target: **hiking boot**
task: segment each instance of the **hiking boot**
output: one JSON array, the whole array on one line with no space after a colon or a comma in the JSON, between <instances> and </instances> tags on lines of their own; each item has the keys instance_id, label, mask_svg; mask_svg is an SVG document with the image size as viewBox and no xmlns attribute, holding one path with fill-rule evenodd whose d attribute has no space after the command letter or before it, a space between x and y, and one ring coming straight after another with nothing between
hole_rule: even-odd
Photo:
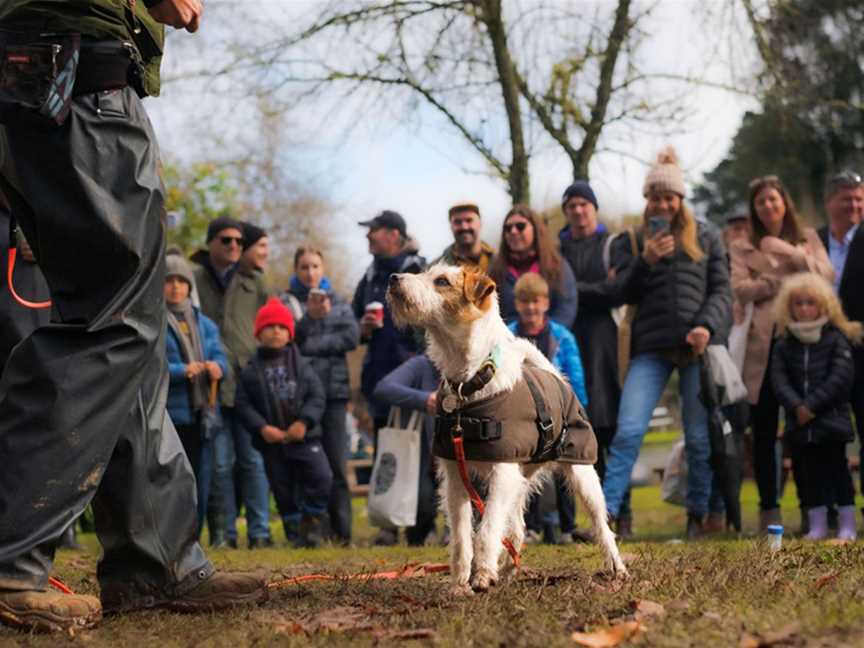
<instances>
[{"instance_id":1,"label":"hiking boot","mask_svg":"<svg viewBox=\"0 0 864 648\"><path fill-rule=\"evenodd\" d=\"M687 540L691 541L701 539L704 535L704 529L703 516L688 512L687 517L687 523L686 532Z\"/></svg>"},{"instance_id":2,"label":"hiking boot","mask_svg":"<svg viewBox=\"0 0 864 648\"><path fill-rule=\"evenodd\" d=\"M316 548L320 546L324 539L322 516L304 515L300 522L299 531L299 539L295 546L298 548Z\"/></svg>"},{"instance_id":3,"label":"hiking boot","mask_svg":"<svg viewBox=\"0 0 864 648\"><path fill-rule=\"evenodd\" d=\"M524 545L530 545L541 544L543 541L543 535L541 532L534 529L526 529L523 542Z\"/></svg>"},{"instance_id":4,"label":"hiking boot","mask_svg":"<svg viewBox=\"0 0 864 648\"><path fill-rule=\"evenodd\" d=\"M0 591L0 623L21 629L42 632L63 631L90 628L96 625L102 618L102 607L99 599L93 596L76 594L68 594L52 591L30 591Z\"/></svg>"},{"instance_id":5,"label":"hiking boot","mask_svg":"<svg viewBox=\"0 0 864 648\"><path fill-rule=\"evenodd\" d=\"M267 536L266 537L254 538L248 538L248 549L252 550L262 548L270 548L274 546L274 543L271 537Z\"/></svg>"},{"instance_id":6,"label":"hiking boot","mask_svg":"<svg viewBox=\"0 0 864 648\"><path fill-rule=\"evenodd\" d=\"M283 527L287 544L293 546L298 542L300 535L300 523L299 519L289 518L283 518Z\"/></svg>"},{"instance_id":7,"label":"hiking boot","mask_svg":"<svg viewBox=\"0 0 864 648\"><path fill-rule=\"evenodd\" d=\"M373 546L393 546L399 543L398 530L392 529L381 529L376 535L373 541Z\"/></svg>"}]
</instances>

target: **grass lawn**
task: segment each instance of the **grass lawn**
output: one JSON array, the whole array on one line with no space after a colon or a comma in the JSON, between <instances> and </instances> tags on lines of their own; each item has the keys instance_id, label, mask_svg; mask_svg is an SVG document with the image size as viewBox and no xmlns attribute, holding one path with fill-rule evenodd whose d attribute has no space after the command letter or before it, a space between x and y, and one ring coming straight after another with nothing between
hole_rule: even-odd
<instances>
[{"instance_id":1,"label":"grass lawn","mask_svg":"<svg viewBox=\"0 0 864 648\"><path fill-rule=\"evenodd\" d=\"M619 645L662 646L864 646L864 542L841 545L785 539L783 551L772 555L762 540L726 538L684 544L667 542L684 531L684 510L661 503L657 486L634 490L636 540L621 544L632 578L623 582L610 581L600 570L600 553L595 546L531 546L524 552L522 573L516 580L483 595L458 600L449 596L447 575L436 575L388 581L341 581L294 584L273 591L269 603L254 609L195 617L163 612L148 612L106 619L99 628L70 637L24 635L0 628L0 646L231 646L369 645L402 643L413 637L412 644L454 646L578 646L571 636L574 632L591 633L611 626L616 633L637 632L634 638ZM209 553L216 566L227 570L252 569L274 580L313 572L340 575L396 569L409 562L447 562L446 548L367 547L373 531L365 522L361 499L355 505L357 548L218 550ZM99 554L95 537L84 535L85 552L59 552L56 575L77 591L96 593L95 566ZM751 483L744 489L745 527L755 527L755 489ZM783 505L786 520L797 528L798 514L793 492L787 492ZM274 527L274 537L281 541L281 530Z\"/></svg>"}]
</instances>

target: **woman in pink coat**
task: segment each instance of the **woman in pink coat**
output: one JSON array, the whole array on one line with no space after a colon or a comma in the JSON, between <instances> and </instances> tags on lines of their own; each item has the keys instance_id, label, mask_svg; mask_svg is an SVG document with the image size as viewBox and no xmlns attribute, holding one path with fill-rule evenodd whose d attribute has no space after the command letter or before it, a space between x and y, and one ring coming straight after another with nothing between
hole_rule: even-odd
<instances>
[{"instance_id":1,"label":"woman in pink coat","mask_svg":"<svg viewBox=\"0 0 864 648\"><path fill-rule=\"evenodd\" d=\"M801 226L792 200L777 176L764 176L752 180L749 187L749 216L751 228L751 238L733 242L731 249L732 270L731 283L735 298L743 305L753 302L753 318L748 334L743 370L743 378L748 390L754 443L754 470L760 497L760 528L780 522L778 496L779 468L775 449L778 430L779 405L771 386L769 365L775 325L772 306L783 278L796 272L811 271L831 280L834 273L829 258L815 230Z\"/></svg>"}]
</instances>

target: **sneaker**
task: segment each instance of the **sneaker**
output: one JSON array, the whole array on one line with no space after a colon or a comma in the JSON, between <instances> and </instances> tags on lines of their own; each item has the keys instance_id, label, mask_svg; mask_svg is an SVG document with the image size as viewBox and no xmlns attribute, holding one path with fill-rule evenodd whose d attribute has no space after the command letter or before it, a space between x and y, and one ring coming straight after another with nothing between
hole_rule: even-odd
<instances>
[{"instance_id":1,"label":"sneaker","mask_svg":"<svg viewBox=\"0 0 864 648\"><path fill-rule=\"evenodd\" d=\"M526 529L523 544L528 545L543 544L543 534L537 530L531 529Z\"/></svg>"},{"instance_id":2,"label":"sneaker","mask_svg":"<svg viewBox=\"0 0 864 648\"><path fill-rule=\"evenodd\" d=\"M0 591L0 623L24 630L47 632L90 628L96 625L102 618L102 607L99 599L93 596L76 594L67 594L49 590L47 591Z\"/></svg>"}]
</instances>

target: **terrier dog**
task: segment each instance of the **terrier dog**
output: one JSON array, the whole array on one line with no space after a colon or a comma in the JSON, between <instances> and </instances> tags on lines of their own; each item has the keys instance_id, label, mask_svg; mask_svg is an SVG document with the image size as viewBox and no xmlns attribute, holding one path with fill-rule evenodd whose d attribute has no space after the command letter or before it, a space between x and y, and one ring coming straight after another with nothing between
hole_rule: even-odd
<instances>
[{"instance_id":1,"label":"terrier dog","mask_svg":"<svg viewBox=\"0 0 864 648\"><path fill-rule=\"evenodd\" d=\"M570 398L570 410L585 415L564 379L549 361L531 342L514 337L500 317L494 282L481 272L438 264L422 274L392 274L387 297L396 326L415 326L425 328L428 356L442 374L443 382L438 394L439 409L436 424L436 453L441 461L442 501L451 531L450 556L454 593L463 594L486 590L498 581L502 545L508 539L518 553L524 541L524 511L529 495L541 486L544 478L554 472L562 474L572 491L580 498L592 518L594 534L604 553L606 565L615 575L625 576L626 571L607 521L607 513L599 478L593 466L558 460L561 454L537 453L531 459L466 461L469 472L488 483L486 510L473 543L471 503L454 457L440 451L447 440L441 435L468 424L467 413L473 404L495 403L494 411L503 415L513 410L507 404L518 400L519 387L532 382L533 403L537 403L535 385L552 383L556 398ZM508 421L473 421L478 437L506 440ZM517 566L512 555L506 556L501 575L510 576ZM566 417L560 431L557 444L568 434ZM583 431L597 448L592 431L586 421ZM524 410L531 397L522 397L520 410ZM476 436L472 448L484 450ZM538 421L544 407L536 407ZM528 407L534 425L534 407ZM558 392L555 382L566 387Z\"/></svg>"}]
</instances>

